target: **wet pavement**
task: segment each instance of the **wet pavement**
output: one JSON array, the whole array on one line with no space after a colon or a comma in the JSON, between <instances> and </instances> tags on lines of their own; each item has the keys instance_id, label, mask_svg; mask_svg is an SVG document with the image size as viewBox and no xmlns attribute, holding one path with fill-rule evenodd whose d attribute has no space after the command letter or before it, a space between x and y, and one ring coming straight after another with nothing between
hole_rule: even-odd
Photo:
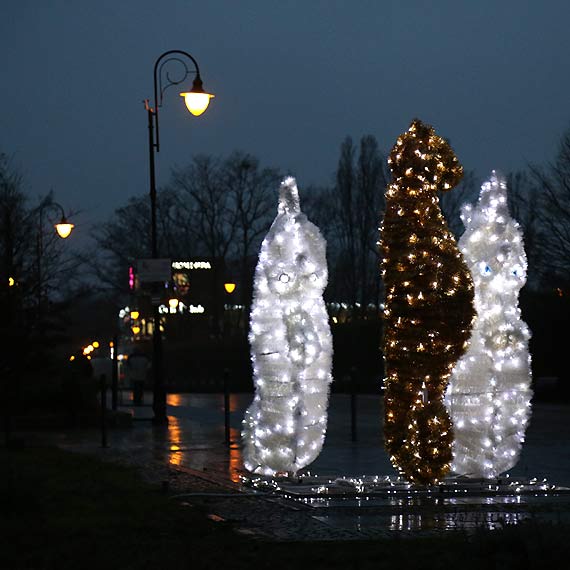
<instances>
[{"instance_id":1,"label":"wet pavement","mask_svg":"<svg viewBox=\"0 0 570 570\"><path fill-rule=\"evenodd\" d=\"M231 394L230 399L230 446L225 441L223 394L169 394L167 399L169 422L168 428L154 427L151 422L150 394L145 394L145 406L132 406L131 392L123 392L121 409L133 415L133 427L108 430L108 448L102 449L98 430L76 430L54 435L57 444L69 449L90 453L136 465L147 479L167 485L180 501L203 509L217 520L231 521L239 532L279 540L346 540L398 535L411 535L456 530L469 532L482 527L491 529L533 518L554 522L570 520L570 494L536 487L525 493L516 493L511 482L536 480L535 486L545 479L551 485L570 487L570 405L540 403L533 405L533 414L519 463L509 473L506 485L493 491L482 486L462 496L449 496L438 491L423 493L395 484L401 492L392 494L397 476L383 448L381 396L361 395L357 397L357 441L351 440L351 412L350 395L332 395L327 436L321 456L305 471L310 474L303 481L280 481L278 491L266 485L255 485L243 470L239 437L242 417L252 398L252 394ZM346 481L352 477L359 488L347 488ZM370 485L375 476L385 483ZM339 484L344 486L339 493L334 490Z\"/></svg>"}]
</instances>

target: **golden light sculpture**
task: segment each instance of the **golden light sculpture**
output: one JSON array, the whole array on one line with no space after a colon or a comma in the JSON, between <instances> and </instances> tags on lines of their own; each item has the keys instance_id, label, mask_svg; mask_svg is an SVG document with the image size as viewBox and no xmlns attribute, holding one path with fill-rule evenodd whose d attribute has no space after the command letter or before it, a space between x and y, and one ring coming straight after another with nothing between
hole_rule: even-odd
<instances>
[{"instance_id":1,"label":"golden light sculpture","mask_svg":"<svg viewBox=\"0 0 570 570\"><path fill-rule=\"evenodd\" d=\"M226 292L229 294L233 293L236 288L236 284L234 283L228 282L223 284Z\"/></svg>"},{"instance_id":2,"label":"golden light sculpture","mask_svg":"<svg viewBox=\"0 0 570 570\"><path fill-rule=\"evenodd\" d=\"M452 369L467 347L475 314L473 284L469 271L441 212L437 192L450 190L462 179L463 169L448 143L436 134L432 127L414 119L407 131L399 137L388 158L393 179L386 192L386 212L381 228L382 272L386 291L383 347L385 362L385 444L393 464L411 483L432 484L442 479L449 470L452 457L453 429L443 399Z\"/></svg>"}]
</instances>

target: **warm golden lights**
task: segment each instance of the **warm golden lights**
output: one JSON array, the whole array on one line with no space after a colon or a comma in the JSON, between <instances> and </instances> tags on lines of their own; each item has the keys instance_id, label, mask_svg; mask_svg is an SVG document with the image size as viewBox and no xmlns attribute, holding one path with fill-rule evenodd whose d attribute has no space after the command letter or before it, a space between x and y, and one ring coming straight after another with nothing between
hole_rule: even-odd
<instances>
[{"instance_id":1,"label":"warm golden lights","mask_svg":"<svg viewBox=\"0 0 570 570\"><path fill-rule=\"evenodd\" d=\"M233 293L236 288L236 284L234 283L229 282L224 284L225 291L229 294Z\"/></svg>"},{"instance_id":2,"label":"warm golden lights","mask_svg":"<svg viewBox=\"0 0 570 570\"><path fill-rule=\"evenodd\" d=\"M440 480L450 469L453 436L452 425L443 401L450 370L464 352L474 315L472 282L470 274L441 213L437 191L452 189L462 177L463 170L448 143L436 134L432 127L415 120L406 133L399 137L388 159L393 178L386 193L386 214L382 225L381 240L384 282L387 291L384 314L385 400L385 442L392 462L410 482L430 485Z\"/></svg>"}]
</instances>

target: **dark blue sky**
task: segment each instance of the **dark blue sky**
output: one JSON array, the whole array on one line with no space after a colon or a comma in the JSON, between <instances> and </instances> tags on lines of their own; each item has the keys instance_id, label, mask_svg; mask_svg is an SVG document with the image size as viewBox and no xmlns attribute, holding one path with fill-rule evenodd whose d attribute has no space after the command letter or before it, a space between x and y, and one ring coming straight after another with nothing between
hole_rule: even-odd
<instances>
[{"instance_id":1,"label":"dark blue sky","mask_svg":"<svg viewBox=\"0 0 570 570\"><path fill-rule=\"evenodd\" d=\"M225 155L238 148L258 156L264 165L280 167L296 175L302 192L308 184L328 184L335 169L340 142L348 133L356 139L371 132L387 150L415 116L433 124L441 135L449 138L463 164L483 178L494 167L506 172L523 167L526 161L543 162L552 158L561 134L570 124L570 33L570 3L562 0L395 1L363 0L242 0L99 1L21 0L3 3L0 21L0 51L2 63L0 149L16 158L32 195L45 194L52 186L65 209L82 210L78 223L86 231L133 195L148 192L147 118L141 100L152 95L152 72L155 59L169 48L189 51L200 63L205 87L217 94L208 112L198 120L188 115L175 87L168 91L161 113L161 149L157 164L159 184L167 180L171 166L184 164L196 153Z\"/></svg>"}]
</instances>

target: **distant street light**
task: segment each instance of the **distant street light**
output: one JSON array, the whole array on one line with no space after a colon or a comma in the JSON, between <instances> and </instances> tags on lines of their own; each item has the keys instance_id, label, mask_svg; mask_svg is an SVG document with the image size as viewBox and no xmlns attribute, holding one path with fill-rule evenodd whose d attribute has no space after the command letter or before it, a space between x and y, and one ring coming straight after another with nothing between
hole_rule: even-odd
<instances>
[{"instance_id":1,"label":"distant street light","mask_svg":"<svg viewBox=\"0 0 570 570\"><path fill-rule=\"evenodd\" d=\"M197 61L189 53L179 50L170 50L159 56L154 65L154 106L151 106L149 100L145 100L145 105L148 115L149 162L151 215L151 255L152 259L158 259L156 204L155 151L159 152L160 148L159 133L159 117L158 110L162 105L164 92L168 87L182 83L191 73L195 74L191 91L180 93L184 98L188 110L195 116L199 116L206 110L213 95L204 91ZM154 414L153 423L160 425L168 425L168 420L166 413L166 393L162 371L162 338L160 329L159 296L160 292L155 282L152 295L157 301L153 303L153 410ZM177 79L173 79L169 73L165 73L165 82L163 86L163 67L169 63L176 62L182 66L183 75ZM187 62L192 62L193 69L188 67Z\"/></svg>"},{"instance_id":2,"label":"distant street light","mask_svg":"<svg viewBox=\"0 0 570 570\"><path fill-rule=\"evenodd\" d=\"M236 284L234 283L229 282L224 284L225 291L229 294L233 293L236 287Z\"/></svg>"},{"instance_id":3,"label":"distant street light","mask_svg":"<svg viewBox=\"0 0 570 570\"><path fill-rule=\"evenodd\" d=\"M41 321L43 284L42 283L42 268L41 259L43 255L43 216L46 211L56 209L61 216L61 220L53 225L59 238L65 239L70 236L75 226L67 220L63 207L58 203L50 200L40 204L38 211L39 221L37 243L37 265L38 287L38 317Z\"/></svg>"}]
</instances>

